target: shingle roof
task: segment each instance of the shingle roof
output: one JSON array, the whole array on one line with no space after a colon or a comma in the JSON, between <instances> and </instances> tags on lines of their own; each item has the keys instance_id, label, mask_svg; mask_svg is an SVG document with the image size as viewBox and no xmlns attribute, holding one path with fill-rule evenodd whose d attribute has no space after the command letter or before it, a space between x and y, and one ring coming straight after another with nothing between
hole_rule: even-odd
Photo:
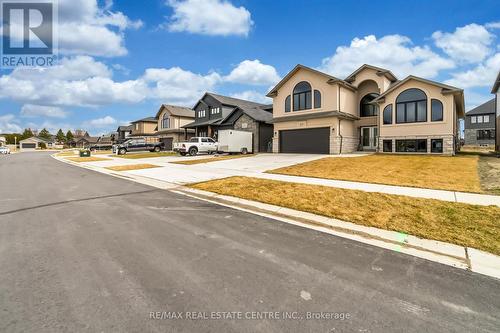
<instances>
[{"instance_id":1,"label":"shingle roof","mask_svg":"<svg viewBox=\"0 0 500 333\"><path fill-rule=\"evenodd\" d=\"M236 98L227 96L220 95L208 92L206 94L211 96L223 104L231 106L237 106L241 108L256 108L254 107L262 108L268 106L265 104L263 104L251 101Z\"/></svg>"},{"instance_id":2,"label":"shingle roof","mask_svg":"<svg viewBox=\"0 0 500 333\"><path fill-rule=\"evenodd\" d=\"M372 69L377 71L377 75L383 75L387 77L391 82L393 82L397 81L397 79L395 75L389 70L382 68L366 64L364 64L347 77L344 80L348 82L351 82L355 80L355 76L364 69L367 68Z\"/></svg>"},{"instance_id":3,"label":"shingle roof","mask_svg":"<svg viewBox=\"0 0 500 333\"><path fill-rule=\"evenodd\" d=\"M345 81L328 74L306 66L299 64L297 64L281 81L277 83L275 87L270 91L268 92L266 96L270 97L274 96L279 89L300 69L303 69L323 76L327 79L327 83L338 84L351 90L356 91L357 88Z\"/></svg>"},{"instance_id":4,"label":"shingle roof","mask_svg":"<svg viewBox=\"0 0 500 333\"><path fill-rule=\"evenodd\" d=\"M145 122L152 122L156 123L157 121L158 120L154 117L148 117L134 121L130 122L132 123Z\"/></svg>"},{"instance_id":5,"label":"shingle roof","mask_svg":"<svg viewBox=\"0 0 500 333\"><path fill-rule=\"evenodd\" d=\"M495 113L495 100L494 98L478 106L467 112L466 111L466 115L471 115L484 114Z\"/></svg>"},{"instance_id":6,"label":"shingle roof","mask_svg":"<svg viewBox=\"0 0 500 333\"><path fill-rule=\"evenodd\" d=\"M119 126L117 130L118 131L131 131L133 130L133 126L132 125L129 125L125 126Z\"/></svg>"},{"instance_id":7,"label":"shingle roof","mask_svg":"<svg viewBox=\"0 0 500 333\"><path fill-rule=\"evenodd\" d=\"M190 108L186 107L163 104L162 104L156 115L156 119L157 119L164 108L168 109L171 114L175 116L194 118L195 116L194 110Z\"/></svg>"},{"instance_id":8,"label":"shingle roof","mask_svg":"<svg viewBox=\"0 0 500 333\"><path fill-rule=\"evenodd\" d=\"M257 121L266 122L270 122L273 118L273 114L260 108L240 108L242 111L250 117Z\"/></svg>"}]
</instances>

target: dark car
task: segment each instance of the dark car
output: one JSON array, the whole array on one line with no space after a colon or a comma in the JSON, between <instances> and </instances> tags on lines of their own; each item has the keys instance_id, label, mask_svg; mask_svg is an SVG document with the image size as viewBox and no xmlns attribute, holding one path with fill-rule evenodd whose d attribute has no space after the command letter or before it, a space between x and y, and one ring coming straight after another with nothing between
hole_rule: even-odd
<instances>
[{"instance_id":1,"label":"dark car","mask_svg":"<svg viewBox=\"0 0 500 333\"><path fill-rule=\"evenodd\" d=\"M117 153L120 155L126 154L128 152L142 151L159 152L163 149L163 143L158 141L153 138L131 138L120 144L114 145L112 146L113 153Z\"/></svg>"}]
</instances>

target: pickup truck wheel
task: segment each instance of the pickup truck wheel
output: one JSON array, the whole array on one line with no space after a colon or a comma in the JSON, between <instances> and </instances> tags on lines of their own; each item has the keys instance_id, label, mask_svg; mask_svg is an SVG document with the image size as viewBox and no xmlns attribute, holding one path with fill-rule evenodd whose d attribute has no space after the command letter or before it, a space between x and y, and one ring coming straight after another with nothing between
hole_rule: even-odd
<instances>
[{"instance_id":1,"label":"pickup truck wheel","mask_svg":"<svg viewBox=\"0 0 500 333\"><path fill-rule=\"evenodd\" d=\"M161 150L159 146L155 146L153 151L157 153L161 151L159 150Z\"/></svg>"},{"instance_id":2,"label":"pickup truck wheel","mask_svg":"<svg viewBox=\"0 0 500 333\"><path fill-rule=\"evenodd\" d=\"M189 149L189 154L190 156L194 156L197 155L198 151L199 150L195 147L193 147Z\"/></svg>"},{"instance_id":3,"label":"pickup truck wheel","mask_svg":"<svg viewBox=\"0 0 500 333\"><path fill-rule=\"evenodd\" d=\"M184 152L180 152L181 157L182 156L186 156L186 153Z\"/></svg>"},{"instance_id":4,"label":"pickup truck wheel","mask_svg":"<svg viewBox=\"0 0 500 333\"><path fill-rule=\"evenodd\" d=\"M242 148L241 153L242 155L246 155L248 152L247 148Z\"/></svg>"},{"instance_id":5,"label":"pickup truck wheel","mask_svg":"<svg viewBox=\"0 0 500 333\"><path fill-rule=\"evenodd\" d=\"M121 155L125 155L126 153L126 149L125 148L121 148L121 150L120 148L118 154Z\"/></svg>"}]
</instances>

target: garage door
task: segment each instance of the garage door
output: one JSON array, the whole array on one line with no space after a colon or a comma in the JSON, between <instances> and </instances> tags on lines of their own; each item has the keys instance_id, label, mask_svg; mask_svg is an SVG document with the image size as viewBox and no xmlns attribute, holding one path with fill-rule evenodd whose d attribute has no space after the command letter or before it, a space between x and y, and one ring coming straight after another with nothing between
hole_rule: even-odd
<instances>
[{"instance_id":1,"label":"garage door","mask_svg":"<svg viewBox=\"0 0 500 333\"><path fill-rule=\"evenodd\" d=\"M280 153L294 153L329 154L330 129L327 127L325 128L302 129L298 130L288 130L280 131L279 139L280 149Z\"/></svg>"},{"instance_id":2,"label":"garage door","mask_svg":"<svg viewBox=\"0 0 500 333\"><path fill-rule=\"evenodd\" d=\"M21 146L22 149L35 149L36 147L36 143L23 143Z\"/></svg>"},{"instance_id":3,"label":"garage door","mask_svg":"<svg viewBox=\"0 0 500 333\"><path fill-rule=\"evenodd\" d=\"M171 151L173 148L173 138L161 138L160 140L163 144L163 149L167 151Z\"/></svg>"}]
</instances>

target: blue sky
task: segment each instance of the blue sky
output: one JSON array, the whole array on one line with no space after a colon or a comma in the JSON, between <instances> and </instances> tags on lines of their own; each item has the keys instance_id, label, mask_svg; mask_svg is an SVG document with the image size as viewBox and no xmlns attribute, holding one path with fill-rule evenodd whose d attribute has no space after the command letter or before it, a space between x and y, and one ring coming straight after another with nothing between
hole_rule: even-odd
<instances>
[{"instance_id":1,"label":"blue sky","mask_svg":"<svg viewBox=\"0 0 500 333\"><path fill-rule=\"evenodd\" d=\"M497 1L335 1L165 0L129 1L59 0L60 64L55 68L44 70L0 70L0 132L17 131L26 127L39 128L46 127L50 130L84 128L95 134L105 133L128 121L154 115L161 103L191 106L207 90L266 103L265 92L299 62L343 78L365 62L392 70L400 79L411 74L451 84L465 89L466 104L471 107L493 98L489 91L500 66L500 14Z\"/></svg>"}]
</instances>

